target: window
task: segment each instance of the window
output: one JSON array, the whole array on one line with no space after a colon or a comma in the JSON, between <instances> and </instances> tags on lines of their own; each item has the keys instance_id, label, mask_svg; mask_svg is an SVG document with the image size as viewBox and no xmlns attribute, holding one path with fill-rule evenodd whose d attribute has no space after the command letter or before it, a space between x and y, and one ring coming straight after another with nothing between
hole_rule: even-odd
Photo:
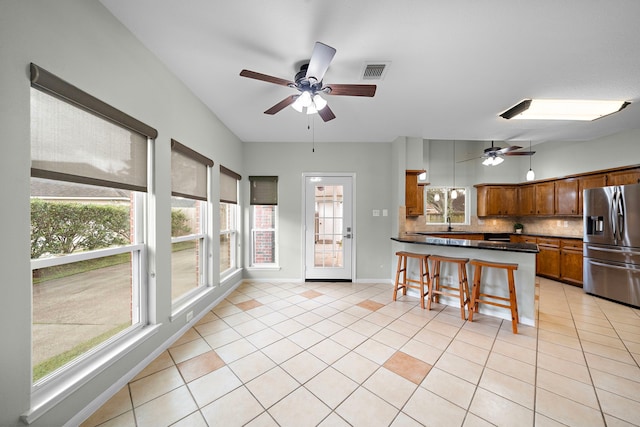
<instances>
[{"instance_id":1,"label":"window","mask_svg":"<svg viewBox=\"0 0 640 427\"><path fill-rule=\"evenodd\" d=\"M31 69L31 262L32 276L32 359L33 379L36 389L63 373L78 366L80 360L88 360L99 349L128 337L147 323L146 245L147 155L156 131L32 64Z\"/></svg>"},{"instance_id":2,"label":"window","mask_svg":"<svg viewBox=\"0 0 640 427\"><path fill-rule=\"evenodd\" d=\"M237 226L237 206L238 182L241 178L240 175L220 165L220 266L220 273L222 277L237 268L237 263L236 259L238 231Z\"/></svg>"},{"instance_id":3,"label":"window","mask_svg":"<svg viewBox=\"0 0 640 427\"><path fill-rule=\"evenodd\" d=\"M468 192L467 188L458 187L454 188L450 187L425 187L425 215L427 224L444 224L449 222L452 224L469 224L468 211L466 200L466 196ZM457 197L453 199L452 192L455 189Z\"/></svg>"},{"instance_id":4,"label":"window","mask_svg":"<svg viewBox=\"0 0 640 427\"><path fill-rule=\"evenodd\" d=\"M171 220L172 251L171 260L171 287L172 303L179 303L182 299L190 296L194 291L206 285L208 281L209 262L207 262L210 243L207 232L208 206L208 186L209 168L214 165L212 161L173 139L171 143L172 152L171 157L172 197Z\"/></svg>"},{"instance_id":5,"label":"window","mask_svg":"<svg viewBox=\"0 0 640 427\"><path fill-rule=\"evenodd\" d=\"M251 220L251 265L256 267L277 265L278 261L277 256L277 204L278 200L277 193L277 187L278 177L270 176L249 176L250 184Z\"/></svg>"}]
</instances>

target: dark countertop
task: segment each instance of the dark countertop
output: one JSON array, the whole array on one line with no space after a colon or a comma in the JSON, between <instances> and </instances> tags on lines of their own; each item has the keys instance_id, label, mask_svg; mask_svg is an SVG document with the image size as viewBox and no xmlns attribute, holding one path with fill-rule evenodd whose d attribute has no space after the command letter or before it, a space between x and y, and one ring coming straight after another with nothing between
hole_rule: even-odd
<instances>
[{"instance_id":1,"label":"dark countertop","mask_svg":"<svg viewBox=\"0 0 640 427\"><path fill-rule=\"evenodd\" d=\"M408 243L430 245L454 247L463 247L516 252L535 253L539 252L538 245L529 243L516 243L497 241L471 240L463 239L447 238L429 237L426 235L410 234L395 237L391 237L392 240L403 243Z\"/></svg>"},{"instance_id":2,"label":"dark countertop","mask_svg":"<svg viewBox=\"0 0 640 427\"><path fill-rule=\"evenodd\" d=\"M566 239L583 240L583 236L565 236L531 233L500 232L467 231L460 230L448 231L416 231L411 234L415 234L427 236L431 236L435 235L439 236L444 235L465 235L504 236L508 236L512 235L519 236L523 236L540 237L549 238Z\"/></svg>"}]
</instances>

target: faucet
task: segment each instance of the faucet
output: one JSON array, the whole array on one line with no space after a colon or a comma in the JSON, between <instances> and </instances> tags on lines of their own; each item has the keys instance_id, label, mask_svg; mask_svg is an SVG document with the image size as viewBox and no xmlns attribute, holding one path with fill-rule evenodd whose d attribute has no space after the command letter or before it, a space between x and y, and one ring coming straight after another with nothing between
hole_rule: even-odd
<instances>
[{"instance_id":1,"label":"faucet","mask_svg":"<svg viewBox=\"0 0 640 427\"><path fill-rule=\"evenodd\" d=\"M447 216L446 221L448 225L447 230L449 232L451 232L453 229L451 225L451 217L449 216Z\"/></svg>"}]
</instances>

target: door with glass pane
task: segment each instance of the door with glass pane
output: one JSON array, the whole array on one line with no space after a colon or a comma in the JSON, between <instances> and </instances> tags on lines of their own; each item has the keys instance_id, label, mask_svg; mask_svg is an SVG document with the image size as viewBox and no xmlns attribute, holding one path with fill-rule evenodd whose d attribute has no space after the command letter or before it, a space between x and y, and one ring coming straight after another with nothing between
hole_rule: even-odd
<instances>
[{"instance_id":1,"label":"door with glass pane","mask_svg":"<svg viewBox=\"0 0 640 427\"><path fill-rule=\"evenodd\" d=\"M307 175L305 181L305 280L353 280L352 265L354 231L352 221L353 176L343 176Z\"/></svg>"}]
</instances>

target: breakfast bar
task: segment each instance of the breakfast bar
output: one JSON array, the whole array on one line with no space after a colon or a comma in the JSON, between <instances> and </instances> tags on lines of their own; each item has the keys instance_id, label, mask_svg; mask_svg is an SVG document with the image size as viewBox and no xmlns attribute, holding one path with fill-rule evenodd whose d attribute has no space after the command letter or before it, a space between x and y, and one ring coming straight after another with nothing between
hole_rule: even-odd
<instances>
[{"instance_id":1,"label":"breakfast bar","mask_svg":"<svg viewBox=\"0 0 640 427\"><path fill-rule=\"evenodd\" d=\"M528 243L519 243L458 239L452 234L452 238L434 237L418 234L406 234L391 238L394 252L403 251L452 257L475 259L494 262L518 264L518 269L514 271L519 322L524 325L535 326L535 290L537 245ZM507 278L503 271L491 271L483 272L483 289L494 295L508 297ZM510 310L497 307L482 305L478 308L480 313L511 320ZM440 277L446 282L457 283L457 273L449 266L444 265ZM439 299L441 303L458 307L460 302L455 298L443 296ZM470 285L472 284L473 272L470 266L467 266ZM415 275L420 274L415 270L410 270L410 274Z\"/></svg>"}]
</instances>

